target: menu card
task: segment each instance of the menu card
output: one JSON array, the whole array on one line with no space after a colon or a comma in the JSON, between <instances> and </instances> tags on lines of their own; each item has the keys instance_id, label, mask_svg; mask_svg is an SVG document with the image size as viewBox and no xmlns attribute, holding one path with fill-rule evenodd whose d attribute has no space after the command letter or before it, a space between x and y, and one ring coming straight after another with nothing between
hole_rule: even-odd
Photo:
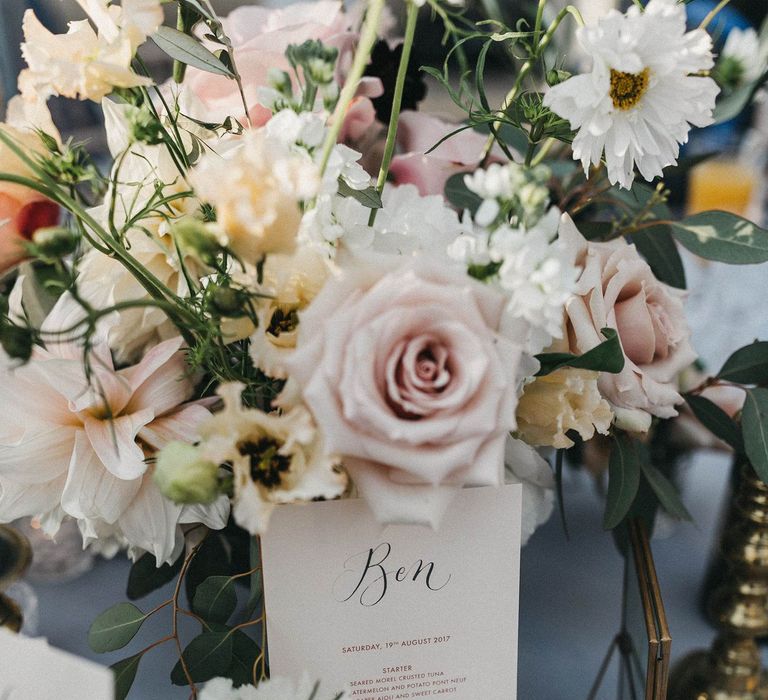
<instances>
[{"instance_id":1,"label":"menu card","mask_svg":"<svg viewBox=\"0 0 768 700\"><path fill-rule=\"evenodd\" d=\"M345 700L394 700L398 698L451 698L455 700L514 700L516 696L519 573L522 486L510 485L499 488L464 489L452 503L438 531L420 526L380 526L361 499L277 507L262 543L269 656L271 675L299 677L307 673L312 681L321 680L321 700L343 690Z\"/></svg>"}]
</instances>

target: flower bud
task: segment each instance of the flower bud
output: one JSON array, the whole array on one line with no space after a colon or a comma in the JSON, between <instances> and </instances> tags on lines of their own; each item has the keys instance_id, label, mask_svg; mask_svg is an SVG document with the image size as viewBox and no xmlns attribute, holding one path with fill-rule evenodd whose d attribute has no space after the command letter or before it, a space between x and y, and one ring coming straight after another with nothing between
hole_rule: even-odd
<instances>
[{"instance_id":1,"label":"flower bud","mask_svg":"<svg viewBox=\"0 0 768 700\"><path fill-rule=\"evenodd\" d=\"M219 495L218 465L204 458L198 449L190 444L174 441L165 446L158 454L154 476L155 482L163 495L178 504L210 503Z\"/></svg>"},{"instance_id":2,"label":"flower bud","mask_svg":"<svg viewBox=\"0 0 768 700\"><path fill-rule=\"evenodd\" d=\"M191 254L206 264L210 264L222 250L222 246L216 234L203 222L191 217L186 217L174 223L171 228L172 234L183 252Z\"/></svg>"},{"instance_id":3,"label":"flower bud","mask_svg":"<svg viewBox=\"0 0 768 700\"><path fill-rule=\"evenodd\" d=\"M569 79L572 75L569 71L554 69L552 69L547 72L546 77L546 81L549 86L554 86L559 84Z\"/></svg>"},{"instance_id":4,"label":"flower bud","mask_svg":"<svg viewBox=\"0 0 768 700\"><path fill-rule=\"evenodd\" d=\"M58 259L70 254L76 250L79 240L79 236L71 229L63 227L46 227L36 230L32 237L33 251L37 256L53 259Z\"/></svg>"},{"instance_id":5,"label":"flower bud","mask_svg":"<svg viewBox=\"0 0 768 700\"><path fill-rule=\"evenodd\" d=\"M268 82L269 86L281 94L285 96L291 97L293 89L290 77L286 71L274 67L269 69L268 74Z\"/></svg>"},{"instance_id":6,"label":"flower bud","mask_svg":"<svg viewBox=\"0 0 768 700\"><path fill-rule=\"evenodd\" d=\"M244 291L227 286L223 286L216 284L210 284L207 289L211 305L215 311L223 316L238 317L243 315L248 302L248 295Z\"/></svg>"}]
</instances>

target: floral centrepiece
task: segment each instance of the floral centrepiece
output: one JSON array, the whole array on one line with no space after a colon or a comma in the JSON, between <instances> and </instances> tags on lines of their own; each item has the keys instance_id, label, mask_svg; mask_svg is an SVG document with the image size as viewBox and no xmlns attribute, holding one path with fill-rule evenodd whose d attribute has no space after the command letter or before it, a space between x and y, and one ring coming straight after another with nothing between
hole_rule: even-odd
<instances>
[{"instance_id":1,"label":"floral centrepiece","mask_svg":"<svg viewBox=\"0 0 768 700\"><path fill-rule=\"evenodd\" d=\"M756 440L768 414L766 343L743 347L711 378L698 369L686 316L685 272L679 246L710 260L746 264L766 261L765 229L722 211L678 218L662 178L694 130L739 112L768 78L759 33L731 34L716 62L707 23L690 28L682 2L655 0L612 12L589 27L571 5L544 21L546 0L534 19L473 24L457 1L407 0L404 39L396 41L385 0L348 12L335 0L299 3L280 9L244 7L220 19L207 0L79 0L87 18L54 35L29 11L24 17L24 69L0 133L0 338L3 372L0 441L0 522L31 516L52 536L66 517L77 522L86 545L111 554L124 548L135 561L127 591L132 601L175 579L173 597L148 614L122 603L96 618L90 640L96 650L113 651L128 643L102 632L137 625L164 608L173 611L172 633L115 665L124 698L143 653L172 640L180 654L170 679L202 697L315 697L315 682L268 681L259 542L276 510L287 504L361 496L379 522L439 527L460 488L522 483L524 542L566 498L563 465L582 464L607 481L605 527L621 527L628 517L662 508L681 518L688 514L671 481L668 457L699 444L744 451L767 478L768 468ZM418 22L429 14L446 32L445 62L425 68L462 112L448 119L424 109L425 88L411 58ZM92 101L103 113L110 163L59 133L46 106L52 97ZM507 96L499 106L488 103L486 57L498 44L512 63ZM172 78L158 85L136 52L149 38L170 57ZM573 76L561 57L571 22L591 65ZM177 617L184 614L202 623L199 635L183 645ZM197 654L216 648L221 663L199 668ZM177 6L176 26L164 26L164 4ZM475 44L478 70L466 71L466 49ZM236 606L243 582L251 596Z\"/></svg>"}]
</instances>

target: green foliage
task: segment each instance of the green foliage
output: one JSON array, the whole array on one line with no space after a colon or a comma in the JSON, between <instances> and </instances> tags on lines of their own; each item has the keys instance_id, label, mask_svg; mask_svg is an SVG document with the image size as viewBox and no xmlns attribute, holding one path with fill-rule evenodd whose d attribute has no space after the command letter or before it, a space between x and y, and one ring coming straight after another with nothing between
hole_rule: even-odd
<instances>
[{"instance_id":1,"label":"green foliage","mask_svg":"<svg viewBox=\"0 0 768 700\"><path fill-rule=\"evenodd\" d=\"M250 637L240 630L236 630L232 636L232 663L225 677L231 678L235 687L238 687L253 682L253 667L261 652L257 643Z\"/></svg>"},{"instance_id":2,"label":"green foliage","mask_svg":"<svg viewBox=\"0 0 768 700\"><path fill-rule=\"evenodd\" d=\"M768 385L768 341L757 341L735 351L726 361L717 376L721 379L741 384Z\"/></svg>"},{"instance_id":3,"label":"green foliage","mask_svg":"<svg viewBox=\"0 0 768 700\"><path fill-rule=\"evenodd\" d=\"M482 198L468 188L464 181L465 173L456 173L447 179L444 192L446 198L454 207L460 211L468 210L473 217L482 203Z\"/></svg>"},{"instance_id":4,"label":"green foliage","mask_svg":"<svg viewBox=\"0 0 768 700\"><path fill-rule=\"evenodd\" d=\"M199 548L198 553L189 566L185 580L187 599L192 605L198 587L207 579L217 576L227 577L233 574L232 567L231 550L225 538L218 532L213 532L208 535Z\"/></svg>"},{"instance_id":5,"label":"green foliage","mask_svg":"<svg viewBox=\"0 0 768 700\"><path fill-rule=\"evenodd\" d=\"M362 190L358 190L351 187L343 178L339 178L338 185L338 192L341 197L350 197L354 199L364 206L371 209L379 209L383 206L381 196L373 185Z\"/></svg>"},{"instance_id":6,"label":"green foliage","mask_svg":"<svg viewBox=\"0 0 768 700\"><path fill-rule=\"evenodd\" d=\"M609 462L609 479L603 523L606 530L615 528L623 521L634 501L640 484L641 464L638 444L634 439L621 434L614 437L614 442Z\"/></svg>"},{"instance_id":7,"label":"green foliage","mask_svg":"<svg viewBox=\"0 0 768 700\"><path fill-rule=\"evenodd\" d=\"M172 58L185 64L204 71L232 78L236 77L233 71L213 53L193 37L177 29L165 26L161 26L151 37L155 44L165 53Z\"/></svg>"},{"instance_id":8,"label":"green foliage","mask_svg":"<svg viewBox=\"0 0 768 700\"><path fill-rule=\"evenodd\" d=\"M203 581L195 590L192 606L193 611L205 620L225 624L234 611L237 604L237 597L234 587L234 580L227 576L212 576Z\"/></svg>"},{"instance_id":9,"label":"green foliage","mask_svg":"<svg viewBox=\"0 0 768 700\"><path fill-rule=\"evenodd\" d=\"M192 681L196 683L202 683L214 677L225 675L231 666L233 657L233 635L229 628L219 625L211 625L209 629L193 639L183 651L182 656ZM180 659L174 667L171 673L171 680L174 685L188 685L188 681Z\"/></svg>"},{"instance_id":10,"label":"green foliage","mask_svg":"<svg viewBox=\"0 0 768 700\"><path fill-rule=\"evenodd\" d=\"M754 264L768 261L768 231L737 215L721 211L710 211L690 216L678 222L670 222L676 240L693 253L705 259L733 264Z\"/></svg>"},{"instance_id":11,"label":"green foliage","mask_svg":"<svg viewBox=\"0 0 768 700\"><path fill-rule=\"evenodd\" d=\"M686 394L684 398L698 420L717 437L727 443L737 452L743 451L743 441L740 428L733 419L718 406L707 398L693 394Z\"/></svg>"},{"instance_id":12,"label":"green foliage","mask_svg":"<svg viewBox=\"0 0 768 700\"><path fill-rule=\"evenodd\" d=\"M673 237L671 228L663 224L651 227L643 229L634 233L630 236L630 242L634 243L638 250L648 263L657 279L676 288L686 289L686 279L683 263Z\"/></svg>"},{"instance_id":13,"label":"green foliage","mask_svg":"<svg viewBox=\"0 0 768 700\"><path fill-rule=\"evenodd\" d=\"M758 388L747 390L742 417L742 424L746 454L755 471L761 480L768 483L768 389Z\"/></svg>"},{"instance_id":14,"label":"green foliage","mask_svg":"<svg viewBox=\"0 0 768 700\"><path fill-rule=\"evenodd\" d=\"M147 618L147 615L131 603L120 603L102 612L91 625L88 638L90 647L96 652L102 653L119 649L123 647L131 641Z\"/></svg>"},{"instance_id":15,"label":"green foliage","mask_svg":"<svg viewBox=\"0 0 768 700\"><path fill-rule=\"evenodd\" d=\"M600 331L606 339L596 347L581 355L574 355L570 353L544 353L536 356L542 366L536 376L544 376L564 367L568 367L613 373L619 373L624 369L625 358L617 332L611 328L605 328Z\"/></svg>"},{"instance_id":16,"label":"green foliage","mask_svg":"<svg viewBox=\"0 0 768 700\"><path fill-rule=\"evenodd\" d=\"M692 520L692 517L683 504L675 487L659 469L647 460L641 460L640 464L642 472L662 506L671 516L679 520Z\"/></svg>"},{"instance_id":17,"label":"green foliage","mask_svg":"<svg viewBox=\"0 0 768 700\"><path fill-rule=\"evenodd\" d=\"M115 700L126 700L135 679L139 664L144 654L139 653L133 656L129 657L114 664L110 667L114 674L115 678Z\"/></svg>"},{"instance_id":18,"label":"green foliage","mask_svg":"<svg viewBox=\"0 0 768 700\"><path fill-rule=\"evenodd\" d=\"M166 563L158 568L154 554L146 553L133 564L129 573L126 594L129 600L138 600L168 583L178 575L183 562L183 556L180 556L174 564L170 565Z\"/></svg>"}]
</instances>

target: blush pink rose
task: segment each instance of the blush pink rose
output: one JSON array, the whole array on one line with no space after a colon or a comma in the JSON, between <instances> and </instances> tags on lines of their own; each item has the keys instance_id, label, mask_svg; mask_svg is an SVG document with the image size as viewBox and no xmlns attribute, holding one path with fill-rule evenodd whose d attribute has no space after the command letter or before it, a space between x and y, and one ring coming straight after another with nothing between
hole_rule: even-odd
<instances>
[{"instance_id":1,"label":"blush pink rose","mask_svg":"<svg viewBox=\"0 0 768 700\"><path fill-rule=\"evenodd\" d=\"M515 425L517 374L522 350L498 334L506 299L501 294L467 277L465 273L428 260L412 260L403 264L402 259L372 268L355 267L328 283L308 308L301 313L297 349L288 366L323 433L328 452L338 454L380 521L437 525L452 496L464 485L497 485L502 483L505 441Z\"/></svg>"},{"instance_id":2,"label":"blush pink rose","mask_svg":"<svg viewBox=\"0 0 768 700\"><path fill-rule=\"evenodd\" d=\"M575 293L566 306L568 332L572 352L582 354L602 342L601 328L609 327L617 331L625 356L625 367L619 374L601 373L599 383L600 392L614 407L618 424L631 430L644 431L650 427L651 416L669 418L677 415L676 405L683 401L678 391L678 375L698 357L690 344L690 332L684 310L685 292L673 288L659 281L634 246L621 239L608 242L589 242L584 239L569 217L565 214L559 233L575 255L576 262L582 269Z\"/></svg>"},{"instance_id":3,"label":"blush pink rose","mask_svg":"<svg viewBox=\"0 0 768 700\"><path fill-rule=\"evenodd\" d=\"M357 35L352 26L354 20L343 12L342 3L337 0L319 0L315 2L293 3L282 8L270 8L248 5L236 9L221 22L233 45L237 67L242 79L244 92L250 118L254 126L264 125L272 113L258 102L258 88L268 86L268 73L271 67L291 71L284 52L290 44L301 44L310 39L320 40L325 44L339 49L339 70L345 71L350 61ZM202 103L208 121L223 120L228 116L242 115L242 102L235 82L225 77L190 68L185 84Z\"/></svg>"},{"instance_id":4,"label":"blush pink rose","mask_svg":"<svg viewBox=\"0 0 768 700\"><path fill-rule=\"evenodd\" d=\"M473 171L482 159L487 137L471 129L466 129L449 138L428 154L426 152L430 149L441 139L462 126L461 124L448 123L435 116L416 111L406 110L401 113L398 128L398 143L401 153L393 159L390 170L391 175L397 184L414 184L422 195L443 195L446 182L453 174ZM494 151L494 157L499 155L499 151Z\"/></svg>"}]
</instances>

